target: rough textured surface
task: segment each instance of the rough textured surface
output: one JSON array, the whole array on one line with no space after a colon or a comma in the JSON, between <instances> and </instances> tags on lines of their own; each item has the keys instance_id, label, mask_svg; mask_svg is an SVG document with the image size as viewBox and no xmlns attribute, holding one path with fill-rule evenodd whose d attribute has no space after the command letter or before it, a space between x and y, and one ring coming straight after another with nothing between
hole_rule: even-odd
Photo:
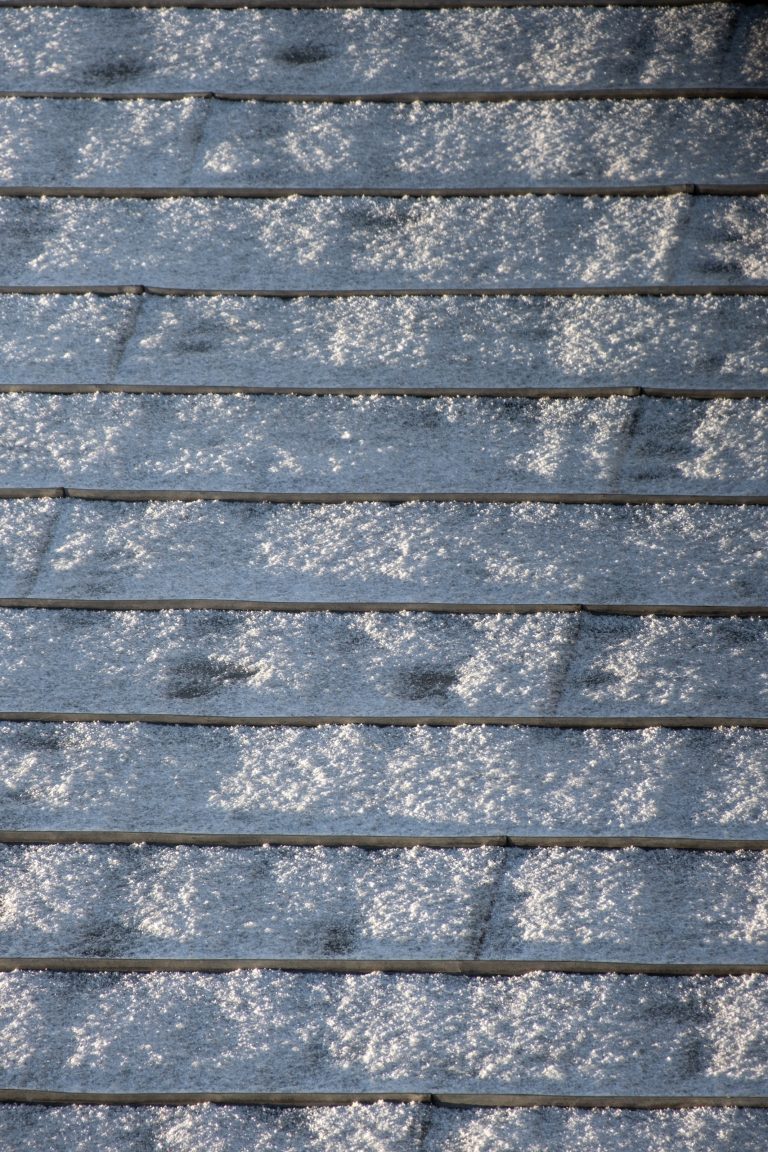
<instances>
[{"instance_id":1,"label":"rough textured surface","mask_svg":"<svg viewBox=\"0 0 768 1152\"><path fill-rule=\"evenodd\" d=\"M725 620L706 623L697 637L686 626L690 621L654 617L636 620L614 617L584 619L577 642L572 645L572 656L558 701L558 710L567 716L572 710L598 717L605 712L634 715L639 713L695 715L702 711L721 716L729 710L744 716L749 710L762 715L768 706L768 673L765 662L765 634L756 620Z\"/></svg>"},{"instance_id":2,"label":"rough textured surface","mask_svg":"<svg viewBox=\"0 0 768 1152\"><path fill-rule=\"evenodd\" d=\"M471 199L358 197L322 198L291 197L280 200L107 200L10 198L0 202L0 254L5 284L31 286L137 284L176 288L291 290L548 287L674 283L749 285L767 280L768 197L674 196L660 198L574 197L555 196Z\"/></svg>"},{"instance_id":3,"label":"rough textured surface","mask_svg":"<svg viewBox=\"0 0 768 1152\"><path fill-rule=\"evenodd\" d=\"M768 387L768 344L765 299L749 297L433 299L261 299L105 298L0 296L0 384L155 386L225 388L427 388L448 392L463 388L553 388L682 387L693 390Z\"/></svg>"},{"instance_id":4,"label":"rough textured surface","mask_svg":"<svg viewBox=\"0 0 768 1152\"><path fill-rule=\"evenodd\" d=\"M0 706L9 709L55 709L234 714L292 715L303 714L449 713L482 710L505 711L509 706L534 712L544 709L576 618L554 615L498 618L409 614L395 616L267 613L167 612L163 614L20 611L0 612L0 633L5 654L0 681Z\"/></svg>"},{"instance_id":5,"label":"rough textured surface","mask_svg":"<svg viewBox=\"0 0 768 1152\"><path fill-rule=\"evenodd\" d=\"M509 979L420 976L323 976L274 972L239 972L222 976L182 975L127 976L14 972L0 976L0 1035L8 1051L4 1085L75 1090L157 1090L159 1068L165 1090L409 1090L675 1094L761 1093L768 1089L768 1052L762 1022L768 1006L768 977L697 978L537 975Z\"/></svg>"},{"instance_id":6,"label":"rough textured surface","mask_svg":"<svg viewBox=\"0 0 768 1152\"><path fill-rule=\"evenodd\" d=\"M0 501L0 538L2 542L2 574L0 578L0 595L23 595L25 590L35 581L40 561L50 543L52 531L58 512L53 501L45 500L23 501Z\"/></svg>"},{"instance_id":7,"label":"rough textured surface","mask_svg":"<svg viewBox=\"0 0 768 1152\"><path fill-rule=\"evenodd\" d=\"M768 488L768 430L760 400L710 401L618 397L562 400L392 397L206 396L185 397L102 395L56 397L34 394L0 394L0 485L189 489L262 492L594 492L607 491L698 494L764 494Z\"/></svg>"},{"instance_id":8,"label":"rough textured surface","mask_svg":"<svg viewBox=\"0 0 768 1152\"><path fill-rule=\"evenodd\" d=\"M3 151L0 176L4 183L69 186L81 183L127 185L177 185L184 182L194 158L198 136L209 111L205 100L107 102L96 100L43 100L0 98L0 145Z\"/></svg>"},{"instance_id":9,"label":"rough textured surface","mask_svg":"<svg viewBox=\"0 0 768 1152\"><path fill-rule=\"evenodd\" d=\"M764 890L768 877L766 853L712 854L631 849L618 852L555 849L550 851L507 850L495 901L480 951L484 957L509 956L593 959L600 955L612 961L655 957L666 962L679 962L684 957L701 962L706 957L717 963L743 956L755 961L764 956L768 937Z\"/></svg>"},{"instance_id":10,"label":"rough textured surface","mask_svg":"<svg viewBox=\"0 0 768 1152\"><path fill-rule=\"evenodd\" d=\"M176 102L0 99L0 181L15 184L118 186L200 186L360 188L485 187L673 182L759 182L768 172L762 146L767 126L765 109L759 101L698 100L522 102L478 104L277 104L186 99Z\"/></svg>"},{"instance_id":11,"label":"rough textured surface","mask_svg":"<svg viewBox=\"0 0 768 1152\"><path fill-rule=\"evenodd\" d=\"M77 1107L70 1108L0 1105L0 1139L16 1152L38 1152L42 1146L51 1152L137 1152L142 1146L177 1152L327 1152L335 1147L365 1148L367 1152L420 1152L421 1130L430 1118L430 1110L422 1105L377 1104L295 1109L204 1105L168 1108ZM726 1122L723 1132L754 1141L764 1130L751 1113L735 1124ZM704 1133L716 1137L718 1125L704 1125ZM465 1118L455 1116L459 1140ZM441 1139L453 1140L452 1124ZM726 1152L721 1143L711 1145L715 1152ZM641 1152L632 1144L626 1146L627 1152ZM742 1144L746 1152L753 1152L752 1145ZM617 1145L617 1152L625 1152L625 1145Z\"/></svg>"},{"instance_id":12,"label":"rough textured surface","mask_svg":"<svg viewBox=\"0 0 768 1152\"><path fill-rule=\"evenodd\" d=\"M42 1146L51 1152L134 1152L143 1145L182 1152L321 1152L338 1147L365 1148L367 1152L498 1152L502 1147L510 1152L533 1148L541 1152L649 1152L675 1152L682 1147L691 1152L763 1152L768 1131L768 1112L752 1109L665 1111L642 1113L545 1108L519 1110L441 1109L420 1105L375 1104L333 1108L278 1109L206 1105L166 1108L0 1106L0 1138L16 1152L38 1152Z\"/></svg>"},{"instance_id":13,"label":"rough textured surface","mask_svg":"<svg viewBox=\"0 0 768 1152\"><path fill-rule=\"evenodd\" d=\"M761 549L768 527L768 508L532 504L505 505L427 503L320 506L235 503L94 503L68 500L62 504L50 544L37 565L37 579L27 584L29 594L44 597L100 598L199 598L357 604L368 602L462 603L743 604L768 604L768 578ZM19 569L30 551L28 501L5 504L8 546ZM12 596L20 583L14 571L9 581L0 581L0 592Z\"/></svg>"},{"instance_id":14,"label":"rough textured surface","mask_svg":"<svg viewBox=\"0 0 768 1152\"><path fill-rule=\"evenodd\" d=\"M765 911L768 863L764 852L714 853L639 850L605 851L574 849L363 850L352 848L173 848L138 846L116 847L70 846L0 847L0 883L4 894L0 922L0 954L8 956L371 958L506 959L710 963L764 963L768 929Z\"/></svg>"},{"instance_id":15,"label":"rough textured surface","mask_svg":"<svg viewBox=\"0 0 768 1152\"><path fill-rule=\"evenodd\" d=\"M255 716L500 716L519 715L768 716L765 661L768 620L698 619L570 615L478 616L415 613L389 614L186 612L139 613L0 609L0 636L4 652L0 675L0 708L7 710L130 712Z\"/></svg>"},{"instance_id":16,"label":"rough textured surface","mask_svg":"<svg viewBox=\"0 0 768 1152\"><path fill-rule=\"evenodd\" d=\"M470 834L658 835L727 838L768 837L768 802L763 784L768 732L739 729L617 732L488 727L426 728L333 727L268 729L129 725L20 723L0 725L1 826L8 828L107 829L240 833L324 833L412 835Z\"/></svg>"},{"instance_id":17,"label":"rough textured surface","mask_svg":"<svg viewBox=\"0 0 768 1152\"><path fill-rule=\"evenodd\" d=\"M85 954L89 955L200 956L444 956L469 957L476 953L493 895L494 882L505 856L500 848L458 852L423 849L371 852L359 849L287 848L230 849L74 847L0 848L0 883L4 891L4 907L0 917L0 952L9 955Z\"/></svg>"},{"instance_id":18,"label":"rough textured surface","mask_svg":"<svg viewBox=\"0 0 768 1152\"><path fill-rule=\"evenodd\" d=\"M501 1152L527 1152L534 1149L539 1152L639 1152L672 1152L684 1148L691 1152L761 1152L768 1133L768 1112L755 1110L731 1109L717 1111L701 1109L679 1112L576 1111L567 1109L483 1110L467 1109L457 1113L443 1110L434 1112L423 1148L425 1152Z\"/></svg>"},{"instance_id":19,"label":"rough textured surface","mask_svg":"<svg viewBox=\"0 0 768 1152\"><path fill-rule=\"evenodd\" d=\"M207 834L433 837L686 837L739 852L513 847L396 849L113 845L0 846L0 949L100 957L244 954L344 957L455 957L752 963L766 958L767 855L742 846L768 834L764 773L768 730L616 731L488 727L291 726L296 715L455 718L585 714L589 724L614 715L767 717L766 621L574 615L1 611L0 708L279 718L275 728L27 723L0 726L0 826L13 835ZM743 394L767 385L765 302L746 293L767 280L768 198L679 196L578 198L0 199L1 284L43 289L40 299L0 298L0 386L236 390L665 390ZM474 102L470 92L546 88L626 90L767 84L768 11L758 5L413 12L0 9L0 89L70 93L64 100L0 98L0 182L383 185L753 181L763 178L762 108L755 100ZM228 976L13 973L0 976L0 1089L498 1092L768 1094L767 978L321 976L241 971ZM2 504L8 595L380 598L762 600L762 510L568 506L92 504L63 500ZM11 484L145 487L454 489L765 493L767 432L755 401L579 400L97 396L5 396L0 403L0 473ZM464 1112L380 1106L328 1111L0 1108L0 1146L110 1151L391 1148L393 1152L647 1152L754 1152L765 1142L767 1113ZM88 283L267 291L692 286L742 292L742 297L284 300L63 297L48 289ZM100 101L75 96L183 90L298 95L296 102L203 99ZM469 102L361 103L353 96L427 87L471 96ZM335 91L353 98L339 106L300 98Z\"/></svg>"},{"instance_id":20,"label":"rough textured surface","mask_svg":"<svg viewBox=\"0 0 768 1152\"><path fill-rule=\"evenodd\" d=\"M750 472L757 489L765 493L768 476L768 428L765 421L765 408L758 400L752 408L721 401L708 403L650 399L636 405L637 418L616 482L625 491L659 491L655 486L666 483L676 491L703 491L705 485L724 492L726 483L733 484L731 491L744 491L742 476Z\"/></svg>"},{"instance_id":21,"label":"rough textured surface","mask_svg":"<svg viewBox=\"0 0 768 1152\"><path fill-rule=\"evenodd\" d=\"M135 321L138 301L130 297L102 297L96 296L72 297L49 295L40 297L8 296L0 299L0 347L2 354L1 380L5 384L15 384L25 380L39 383L108 382L120 357L123 345Z\"/></svg>"},{"instance_id":22,"label":"rough textured surface","mask_svg":"<svg viewBox=\"0 0 768 1152\"><path fill-rule=\"evenodd\" d=\"M588 400L301 396L207 396L181 397L118 395L62 396L8 394L0 396L0 481L5 484L146 487L246 491L446 492L585 489L612 483L639 401L622 397ZM693 401L663 401L657 419L647 418L654 444L666 433L657 455L656 483L678 486L684 457L693 483L730 484L748 492L754 471L758 482L768 482L768 430L763 427L760 406L752 401L712 401L713 407ZM721 435L714 443L708 434L710 419ZM424 436L429 436L430 452L424 452Z\"/></svg>"},{"instance_id":23,"label":"rough textured surface","mask_svg":"<svg viewBox=\"0 0 768 1152\"><path fill-rule=\"evenodd\" d=\"M40 91L152 91L205 90L311 93L508 89L574 86L591 87L766 83L766 19L762 5L746 10L737 5L713 4L690 9L536 10L441 12L376 11L179 12L5 11L0 26L0 85L9 89Z\"/></svg>"}]
</instances>

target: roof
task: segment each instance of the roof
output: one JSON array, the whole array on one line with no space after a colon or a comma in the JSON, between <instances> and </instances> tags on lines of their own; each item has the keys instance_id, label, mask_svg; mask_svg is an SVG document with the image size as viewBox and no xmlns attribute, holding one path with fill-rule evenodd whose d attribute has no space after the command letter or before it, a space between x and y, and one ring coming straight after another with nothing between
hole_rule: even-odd
<instances>
[{"instance_id":1,"label":"roof","mask_svg":"<svg viewBox=\"0 0 768 1152\"><path fill-rule=\"evenodd\" d=\"M0 1146L25 1149L379 1149L394 1152L536 1148L755 1150L764 1147L768 1123L768 1008L767 582L763 543L768 502L765 111L768 16L763 5L693 4L317 8L19 4L0 7L0 524L6 562L0 574L0 1049Z\"/></svg>"}]
</instances>

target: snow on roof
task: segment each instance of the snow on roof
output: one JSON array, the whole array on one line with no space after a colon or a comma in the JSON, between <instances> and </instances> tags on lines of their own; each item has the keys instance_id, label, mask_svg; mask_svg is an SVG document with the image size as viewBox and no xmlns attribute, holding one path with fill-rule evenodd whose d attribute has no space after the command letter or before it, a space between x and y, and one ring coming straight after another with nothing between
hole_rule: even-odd
<instances>
[{"instance_id":1,"label":"snow on roof","mask_svg":"<svg viewBox=\"0 0 768 1152\"><path fill-rule=\"evenodd\" d=\"M0 528L6 564L0 578L0 1146L16 1149L363 1149L418 1152L511 1147L622 1152L764 1148L768 1119L766 915L768 694L765 565L768 191L763 140L768 18L762 5L715 4L412 10L206 10L35 6L0 9Z\"/></svg>"}]
</instances>

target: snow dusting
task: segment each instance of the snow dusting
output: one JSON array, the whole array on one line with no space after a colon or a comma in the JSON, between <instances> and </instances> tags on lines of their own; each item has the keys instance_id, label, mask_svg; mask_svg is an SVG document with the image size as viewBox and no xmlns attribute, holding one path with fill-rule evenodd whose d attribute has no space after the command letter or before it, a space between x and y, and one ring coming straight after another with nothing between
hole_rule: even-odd
<instances>
[{"instance_id":1,"label":"snow dusting","mask_svg":"<svg viewBox=\"0 0 768 1152\"><path fill-rule=\"evenodd\" d=\"M311 1108L276 1108L200 1105L165 1108L150 1107L40 1107L32 1105L0 1105L0 1141L17 1152L77 1152L135 1152L142 1147L180 1152L325 1152L336 1147L365 1148L367 1152L421 1152L421 1133L430 1116L428 1108L418 1105L377 1104ZM717 1140L736 1133L743 1141L744 1152L753 1152L753 1143L764 1130L752 1112L735 1124L727 1118L718 1125L705 1125L703 1130ZM462 1139L464 1117L455 1114L457 1138ZM616 1145L618 1152L641 1152L639 1145ZM724 1143L711 1144L713 1152L726 1152Z\"/></svg>"},{"instance_id":2,"label":"snow dusting","mask_svg":"<svg viewBox=\"0 0 768 1152\"><path fill-rule=\"evenodd\" d=\"M156 1091L160 1073L165 1090L250 1091L323 1090L569 1093L758 1094L766 1091L766 1041L762 1024L768 1005L768 979L754 976L723 979L542 974L509 978L372 974L362 976L255 971L218 975L179 974L137 975L20 972L0 974L0 1038L6 1050L4 1085L67 1090Z\"/></svg>"},{"instance_id":3,"label":"snow dusting","mask_svg":"<svg viewBox=\"0 0 768 1152\"><path fill-rule=\"evenodd\" d=\"M606 88L766 83L766 18L762 7L716 3L682 8L533 8L462 11L177 11L5 10L0 25L0 85L10 90L84 92L211 91L316 94L559 88Z\"/></svg>"},{"instance_id":4,"label":"snow dusting","mask_svg":"<svg viewBox=\"0 0 768 1152\"><path fill-rule=\"evenodd\" d=\"M762 604L768 601L768 575L762 550L768 526L768 509L608 505L412 503L392 507L385 503L329 506L241 503L114 503L63 501L49 549L41 555L29 594L43 597L100 598L202 598L331 604L410 601L441 604L563 603L588 601L603 604ZM27 501L5 504L8 547L20 569L29 553ZM15 573L9 595L19 584Z\"/></svg>"},{"instance_id":5,"label":"snow dusting","mask_svg":"<svg viewBox=\"0 0 768 1152\"><path fill-rule=\"evenodd\" d=\"M768 481L768 432L760 400L715 400L705 403L688 400L619 397L563 400L387 397L213 396L175 397L92 394L61 397L30 394L0 394L0 483L8 485L261 492L519 493L600 492L606 488L628 492L762 495Z\"/></svg>"},{"instance_id":6,"label":"snow dusting","mask_svg":"<svg viewBox=\"0 0 768 1152\"><path fill-rule=\"evenodd\" d=\"M4 6L0 0L0 630L0 965L0 1145L9 1152L331 1152L763 1152L768 1110L718 1105L768 1102L768 884L766 531L768 203L763 89L768 85L768 8L735 3L302 10ZM510 1106L562 1101L605 1096L617 1109ZM691 1109L632 1110L637 1097L677 1098ZM443 1093L474 1094L463 1103L508 1106L449 1108Z\"/></svg>"},{"instance_id":7,"label":"snow dusting","mask_svg":"<svg viewBox=\"0 0 768 1152\"><path fill-rule=\"evenodd\" d=\"M0 577L0 596L24 595L23 590L35 581L39 564L50 542L58 511L52 500L0 501L0 555L2 559L2 569Z\"/></svg>"},{"instance_id":8,"label":"snow dusting","mask_svg":"<svg viewBox=\"0 0 768 1152\"><path fill-rule=\"evenodd\" d=\"M602 851L575 849L362 850L355 848L226 848L72 845L32 847L0 846L0 881L4 894L0 923L0 955L132 957L262 957L531 960L663 963L761 963L768 943L768 861L764 852L712 853L644 850Z\"/></svg>"},{"instance_id":9,"label":"snow dusting","mask_svg":"<svg viewBox=\"0 0 768 1152\"><path fill-rule=\"evenodd\" d=\"M749 285L767 280L768 196L721 198L678 195L660 198L580 197L555 196L469 199L359 197L289 198L278 200L211 199L115 200L10 198L0 201L0 254L6 284L28 286L142 284L160 287L235 290L357 290L654 285L660 282Z\"/></svg>"},{"instance_id":10,"label":"snow dusting","mask_svg":"<svg viewBox=\"0 0 768 1152\"><path fill-rule=\"evenodd\" d=\"M405 716L470 717L606 715L647 716L768 716L768 678L764 670L768 622L762 619L689 619L656 617L586 616L552 613L525 615L282 613L167 611L160 613L1 609L0 623L3 657L0 667L0 709L15 712L33 710L260 717Z\"/></svg>"},{"instance_id":11,"label":"snow dusting","mask_svg":"<svg viewBox=\"0 0 768 1152\"><path fill-rule=\"evenodd\" d=\"M160 614L44 611L23 612L0 609L0 636L4 655L0 669L0 708L16 711L29 708L124 712L129 710L218 715L363 715L503 713L512 709L534 714L545 709L577 618L557 615L471 617L462 615L388 614L167 612ZM692 631L701 633L712 626L697 624Z\"/></svg>"},{"instance_id":12,"label":"snow dusting","mask_svg":"<svg viewBox=\"0 0 768 1152\"><path fill-rule=\"evenodd\" d=\"M140 724L0 724L0 768L5 787L0 802L0 826L33 829L96 829L257 834L438 835L654 835L729 838L768 838L768 805L764 785L768 733L749 729L611 731L459 726L455 728L346 726L248 728L156 726Z\"/></svg>"},{"instance_id":13,"label":"snow dusting","mask_svg":"<svg viewBox=\"0 0 768 1152\"><path fill-rule=\"evenodd\" d=\"M330 104L209 101L190 98L171 102L20 99L0 99L0 181L13 184L162 187L477 188L522 187L551 184L562 186L656 182L760 181L768 172L763 145L767 125L761 101L700 100L507 102L500 104Z\"/></svg>"},{"instance_id":14,"label":"snow dusting","mask_svg":"<svg viewBox=\"0 0 768 1152\"><path fill-rule=\"evenodd\" d=\"M694 391L768 388L768 343L765 299L757 297L539 298L250 299L0 295L0 383L15 386L108 386L233 389L348 388L371 391L429 388L448 393L457 389L680 388Z\"/></svg>"},{"instance_id":15,"label":"snow dusting","mask_svg":"<svg viewBox=\"0 0 768 1152\"><path fill-rule=\"evenodd\" d=\"M0 1138L17 1152L38 1152L42 1146L51 1152L129 1152L134 1152L139 1142L182 1152L322 1152L338 1147L365 1148L367 1152L490 1152L533 1148L542 1152L640 1152L677 1152L681 1148L694 1152L763 1152L768 1134L768 1114L765 1110L737 1108L717 1110L703 1108L643 1112L557 1108L501 1109L443 1109L420 1104L375 1103L344 1107L276 1108L200 1105L173 1108L80 1106L75 1108L0 1105Z\"/></svg>"}]
</instances>

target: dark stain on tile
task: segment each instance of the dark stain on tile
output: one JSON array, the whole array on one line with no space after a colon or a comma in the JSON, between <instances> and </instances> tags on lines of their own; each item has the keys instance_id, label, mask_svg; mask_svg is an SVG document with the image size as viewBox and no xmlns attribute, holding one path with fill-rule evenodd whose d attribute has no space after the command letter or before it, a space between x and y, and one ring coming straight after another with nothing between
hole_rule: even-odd
<instances>
[{"instance_id":1,"label":"dark stain on tile","mask_svg":"<svg viewBox=\"0 0 768 1152\"><path fill-rule=\"evenodd\" d=\"M359 933L359 921L353 917L346 917L342 920L331 923L323 928L320 939L321 954L334 956L347 955L354 951Z\"/></svg>"},{"instance_id":2,"label":"dark stain on tile","mask_svg":"<svg viewBox=\"0 0 768 1152\"><path fill-rule=\"evenodd\" d=\"M744 274L741 262L736 260L719 259L703 260L700 266L700 271L705 274L720 275L730 275L741 278Z\"/></svg>"},{"instance_id":3,"label":"dark stain on tile","mask_svg":"<svg viewBox=\"0 0 768 1152\"><path fill-rule=\"evenodd\" d=\"M126 56L93 64L82 71L82 80L87 84L99 84L106 85L123 83L137 78L146 72L146 62L139 56Z\"/></svg>"},{"instance_id":4,"label":"dark stain on tile","mask_svg":"<svg viewBox=\"0 0 768 1152\"><path fill-rule=\"evenodd\" d=\"M76 955L112 957L125 955L134 936L134 930L117 919L106 917L91 924L85 925L73 940L72 950Z\"/></svg>"},{"instance_id":5,"label":"dark stain on tile","mask_svg":"<svg viewBox=\"0 0 768 1152\"><path fill-rule=\"evenodd\" d=\"M457 681L457 676L453 669L442 668L426 663L419 663L408 669L398 673L395 683L397 694L412 700L445 700Z\"/></svg>"},{"instance_id":6,"label":"dark stain on tile","mask_svg":"<svg viewBox=\"0 0 768 1152\"><path fill-rule=\"evenodd\" d=\"M27 726L21 725L12 732L12 740L14 745L30 751L59 751L63 745L63 737L60 731L53 728L37 726Z\"/></svg>"},{"instance_id":7,"label":"dark stain on tile","mask_svg":"<svg viewBox=\"0 0 768 1152\"><path fill-rule=\"evenodd\" d=\"M287 64L291 66L302 66L318 64L330 58L331 54L325 47L317 44L294 45L278 54L276 58L280 63Z\"/></svg>"},{"instance_id":8,"label":"dark stain on tile","mask_svg":"<svg viewBox=\"0 0 768 1152\"><path fill-rule=\"evenodd\" d=\"M166 694L173 699L196 699L210 696L227 684L245 681L259 671L259 666L245 665L215 661L208 658L190 658L181 660L168 669L167 675Z\"/></svg>"},{"instance_id":9,"label":"dark stain on tile","mask_svg":"<svg viewBox=\"0 0 768 1152\"><path fill-rule=\"evenodd\" d=\"M605 669L595 668L588 671L581 678L581 682L584 688L591 690L599 690L615 686L620 683L620 677L615 673Z\"/></svg>"}]
</instances>

